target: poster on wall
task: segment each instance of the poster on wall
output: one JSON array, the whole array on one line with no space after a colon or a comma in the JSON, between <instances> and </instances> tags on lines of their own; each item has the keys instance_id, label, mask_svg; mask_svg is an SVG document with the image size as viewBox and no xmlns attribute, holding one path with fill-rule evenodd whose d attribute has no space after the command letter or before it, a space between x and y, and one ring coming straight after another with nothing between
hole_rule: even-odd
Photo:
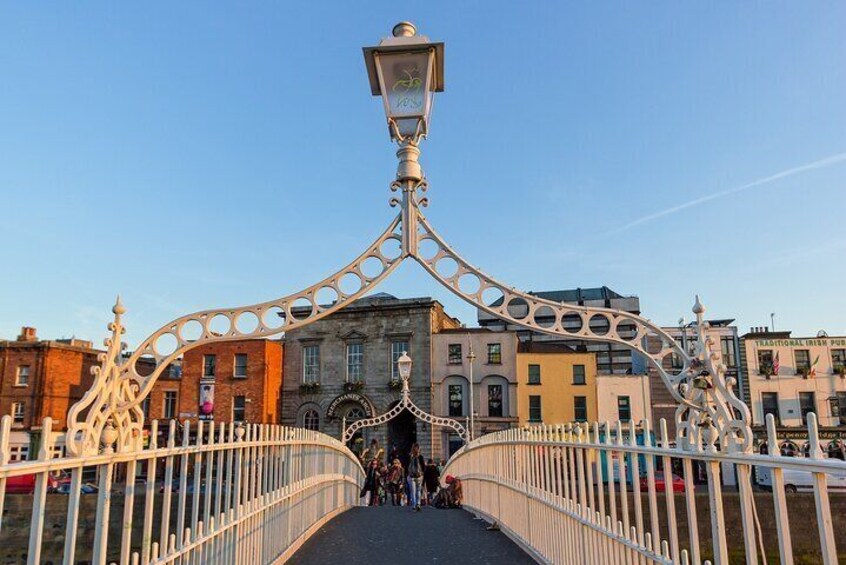
<instances>
[{"instance_id":1,"label":"poster on wall","mask_svg":"<svg viewBox=\"0 0 846 565\"><path fill-rule=\"evenodd\" d=\"M200 384L199 397L199 413L198 418L201 420L214 420L214 382L212 381L205 382L201 380Z\"/></svg>"}]
</instances>

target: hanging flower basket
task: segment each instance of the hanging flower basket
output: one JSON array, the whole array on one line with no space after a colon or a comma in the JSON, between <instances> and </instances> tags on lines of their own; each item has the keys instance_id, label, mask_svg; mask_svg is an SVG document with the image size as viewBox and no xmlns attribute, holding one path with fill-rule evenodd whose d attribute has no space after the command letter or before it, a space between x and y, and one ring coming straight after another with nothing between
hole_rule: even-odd
<instances>
[{"instance_id":1,"label":"hanging flower basket","mask_svg":"<svg viewBox=\"0 0 846 565\"><path fill-rule=\"evenodd\" d=\"M313 382L311 383L302 383L299 388L301 393L307 394L311 394L319 392L320 388L320 382Z\"/></svg>"},{"instance_id":2,"label":"hanging flower basket","mask_svg":"<svg viewBox=\"0 0 846 565\"><path fill-rule=\"evenodd\" d=\"M402 382L398 379L393 379L388 382L388 386L389 390L396 391L400 391L402 388Z\"/></svg>"},{"instance_id":3,"label":"hanging flower basket","mask_svg":"<svg viewBox=\"0 0 846 565\"><path fill-rule=\"evenodd\" d=\"M349 382L344 383L344 388L345 392L359 392L363 390L366 382L359 380L355 381Z\"/></svg>"}]
</instances>

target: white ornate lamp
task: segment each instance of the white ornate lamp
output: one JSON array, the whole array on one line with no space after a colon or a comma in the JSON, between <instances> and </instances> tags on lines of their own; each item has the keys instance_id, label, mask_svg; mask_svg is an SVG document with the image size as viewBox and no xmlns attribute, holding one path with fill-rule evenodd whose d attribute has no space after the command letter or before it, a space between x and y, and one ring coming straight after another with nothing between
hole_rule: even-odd
<instances>
[{"instance_id":1,"label":"white ornate lamp","mask_svg":"<svg viewBox=\"0 0 846 565\"><path fill-rule=\"evenodd\" d=\"M405 386L407 386L408 379L410 378L412 365L412 359L408 356L407 352L403 351L402 355L398 358L397 362L398 370L400 377L403 381Z\"/></svg>"},{"instance_id":2,"label":"white ornate lamp","mask_svg":"<svg viewBox=\"0 0 846 565\"><path fill-rule=\"evenodd\" d=\"M382 96L391 137L402 143L410 142L416 144L419 139L427 134L434 93L444 91L444 43L430 43L426 36L418 36L416 27L409 22L401 22L393 28L392 37L383 39L378 46L363 48L372 94Z\"/></svg>"}]
</instances>

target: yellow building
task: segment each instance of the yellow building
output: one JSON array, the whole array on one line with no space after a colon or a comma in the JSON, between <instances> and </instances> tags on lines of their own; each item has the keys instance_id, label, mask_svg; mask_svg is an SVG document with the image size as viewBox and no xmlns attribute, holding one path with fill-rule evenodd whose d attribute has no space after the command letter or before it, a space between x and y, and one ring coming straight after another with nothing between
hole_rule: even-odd
<instances>
[{"instance_id":1,"label":"yellow building","mask_svg":"<svg viewBox=\"0 0 846 565\"><path fill-rule=\"evenodd\" d=\"M533 343L521 343L517 354L518 400L518 417L521 425L538 423L557 424L579 421L595 421L597 417L597 403L596 358L595 353L579 353L564 345L537 342Z\"/></svg>"}]
</instances>

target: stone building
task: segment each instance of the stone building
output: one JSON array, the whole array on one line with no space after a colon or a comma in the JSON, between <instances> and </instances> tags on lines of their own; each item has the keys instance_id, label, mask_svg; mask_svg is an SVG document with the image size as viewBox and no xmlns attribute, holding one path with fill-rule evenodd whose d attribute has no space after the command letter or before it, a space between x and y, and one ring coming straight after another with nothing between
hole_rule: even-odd
<instances>
[{"instance_id":1,"label":"stone building","mask_svg":"<svg viewBox=\"0 0 846 565\"><path fill-rule=\"evenodd\" d=\"M517 422L517 376L516 365L517 337L514 331L495 331L484 328L456 328L444 330L433 336L432 366L433 406L434 415L456 419L466 426L469 421L470 409L470 354L474 357L472 361L474 422L473 437L511 427ZM442 429L440 439L442 450L435 456L447 458L461 445L461 439L455 434Z\"/></svg>"},{"instance_id":2,"label":"stone building","mask_svg":"<svg viewBox=\"0 0 846 565\"><path fill-rule=\"evenodd\" d=\"M26 460L37 453L40 443L43 418L52 417L54 431L64 431L67 426L67 413L70 407L80 399L93 382L91 367L98 365L97 356L100 351L93 349L91 342L75 339L42 340L37 337L36 328L24 327L16 340L0 341L0 415L12 415L12 431L10 441L10 460ZM60 437L57 442L57 449L63 449L64 438Z\"/></svg>"},{"instance_id":3,"label":"stone building","mask_svg":"<svg viewBox=\"0 0 846 565\"><path fill-rule=\"evenodd\" d=\"M458 321L446 314L440 303L428 297L400 299L382 292L359 300L327 317L286 333L282 406L282 423L314 429L340 438L342 421L349 422L388 411L400 399L396 361L405 350L412 359L413 365L409 382L412 399L422 410L432 411L431 358L433 336L443 330L460 326ZM414 441L419 442L425 455L441 452L440 435L405 411L386 426L363 429L360 440L368 442L375 437L387 451L393 443L403 452L407 452ZM352 443L351 447L358 449L361 443Z\"/></svg>"},{"instance_id":4,"label":"stone building","mask_svg":"<svg viewBox=\"0 0 846 565\"><path fill-rule=\"evenodd\" d=\"M154 419L166 421L172 419L198 421L262 423L266 424L279 423L280 394L282 381L283 347L279 341L263 339L247 339L205 344L185 352L180 364L164 370L144 404L147 425Z\"/></svg>"}]
</instances>

